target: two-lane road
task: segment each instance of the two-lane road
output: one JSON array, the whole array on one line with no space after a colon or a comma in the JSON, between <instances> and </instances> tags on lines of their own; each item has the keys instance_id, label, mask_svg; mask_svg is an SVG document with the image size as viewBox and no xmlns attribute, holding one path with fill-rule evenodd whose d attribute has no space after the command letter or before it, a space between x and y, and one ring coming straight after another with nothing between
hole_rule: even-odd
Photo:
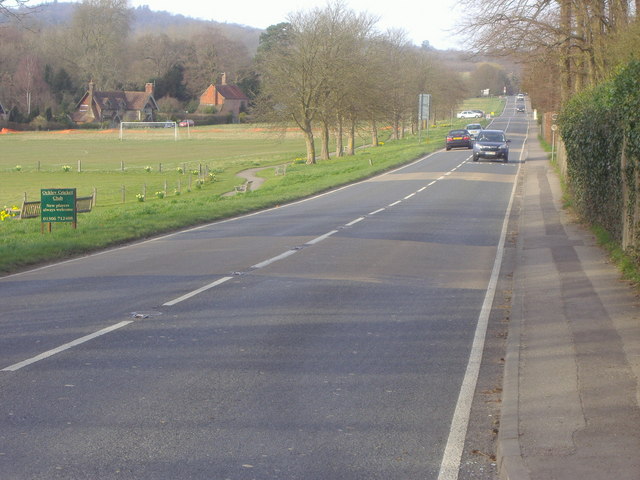
<instances>
[{"instance_id":1,"label":"two-lane road","mask_svg":"<svg viewBox=\"0 0 640 480\"><path fill-rule=\"evenodd\" d=\"M505 128L512 140L510 163L470 162L470 150L442 151L387 174L301 202L0 279L0 479L34 479L422 479L453 478L466 429L465 412L482 348L482 336L496 283L506 222L527 129L525 116L513 113L513 100L492 128Z\"/></svg>"}]
</instances>

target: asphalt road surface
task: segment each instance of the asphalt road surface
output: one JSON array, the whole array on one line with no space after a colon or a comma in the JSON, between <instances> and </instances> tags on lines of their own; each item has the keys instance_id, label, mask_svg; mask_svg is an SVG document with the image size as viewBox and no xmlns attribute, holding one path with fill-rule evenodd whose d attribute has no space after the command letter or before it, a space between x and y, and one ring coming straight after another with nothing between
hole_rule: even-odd
<instances>
[{"instance_id":1,"label":"asphalt road surface","mask_svg":"<svg viewBox=\"0 0 640 480\"><path fill-rule=\"evenodd\" d=\"M6 277L0 278L0 480L74 479L443 479L489 477L491 461L470 462L469 446L489 424L471 409L486 403L475 384L487 330L500 287L508 220L527 129L525 115L515 113L513 98L491 128L505 128L511 141L511 162L470 161L470 150L441 151L387 174L301 202Z\"/></svg>"}]
</instances>

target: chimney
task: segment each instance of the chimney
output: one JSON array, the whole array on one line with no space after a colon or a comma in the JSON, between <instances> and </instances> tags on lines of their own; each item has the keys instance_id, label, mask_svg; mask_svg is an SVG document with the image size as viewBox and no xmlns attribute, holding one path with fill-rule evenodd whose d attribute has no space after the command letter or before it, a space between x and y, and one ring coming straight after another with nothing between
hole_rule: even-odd
<instances>
[{"instance_id":1,"label":"chimney","mask_svg":"<svg viewBox=\"0 0 640 480\"><path fill-rule=\"evenodd\" d=\"M154 84L149 82L150 83L146 83L145 88L145 93L152 95L154 94Z\"/></svg>"},{"instance_id":2,"label":"chimney","mask_svg":"<svg viewBox=\"0 0 640 480\"><path fill-rule=\"evenodd\" d=\"M87 117L91 119L95 119L94 110L93 110L94 88L95 86L93 80L91 80L88 85L89 87L87 99Z\"/></svg>"},{"instance_id":3,"label":"chimney","mask_svg":"<svg viewBox=\"0 0 640 480\"><path fill-rule=\"evenodd\" d=\"M226 79L226 73L222 73L222 77L221 82L222 85L226 85L227 84Z\"/></svg>"}]
</instances>

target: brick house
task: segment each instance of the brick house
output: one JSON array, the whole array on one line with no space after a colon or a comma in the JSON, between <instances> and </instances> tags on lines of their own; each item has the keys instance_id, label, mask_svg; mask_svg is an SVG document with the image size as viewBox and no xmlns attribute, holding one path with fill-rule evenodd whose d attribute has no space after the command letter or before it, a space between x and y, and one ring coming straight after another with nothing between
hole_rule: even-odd
<instances>
[{"instance_id":1,"label":"brick house","mask_svg":"<svg viewBox=\"0 0 640 480\"><path fill-rule=\"evenodd\" d=\"M226 73L223 73L220 84L211 84L200 97L200 103L199 108L200 110L207 107L215 107L220 114L231 114L234 121L238 120L240 112L247 110L249 99L238 86L232 84L228 84L226 80Z\"/></svg>"},{"instance_id":2,"label":"brick house","mask_svg":"<svg viewBox=\"0 0 640 480\"><path fill-rule=\"evenodd\" d=\"M123 121L154 121L158 106L154 98L154 87L153 83L146 83L144 92L130 91L95 91L94 82L89 82L89 89L82 98L71 115L71 118L76 124L110 122L113 126Z\"/></svg>"}]
</instances>

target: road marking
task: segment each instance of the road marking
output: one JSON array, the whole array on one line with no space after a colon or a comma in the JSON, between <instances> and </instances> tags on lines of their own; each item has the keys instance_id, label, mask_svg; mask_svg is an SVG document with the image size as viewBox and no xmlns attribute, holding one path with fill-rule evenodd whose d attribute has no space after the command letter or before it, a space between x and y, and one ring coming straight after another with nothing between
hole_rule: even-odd
<instances>
[{"instance_id":1,"label":"road marking","mask_svg":"<svg viewBox=\"0 0 640 480\"><path fill-rule=\"evenodd\" d=\"M387 206L390 207L397 205L401 203L401 200L399 200L397 201L392 203Z\"/></svg>"},{"instance_id":2,"label":"road marking","mask_svg":"<svg viewBox=\"0 0 640 480\"><path fill-rule=\"evenodd\" d=\"M209 284L195 290L175 299L170 301L163 304L163 306L172 306L185 300L191 298L196 295L212 288L228 281L234 277L223 277Z\"/></svg>"},{"instance_id":3,"label":"road marking","mask_svg":"<svg viewBox=\"0 0 640 480\"><path fill-rule=\"evenodd\" d=\"M416 195L416 193L412 193L404 197L404 200L410 199L412 197Z\"/></svg>"},{"instance_id":4,"label":"road marking","mask_svg":"<svg viewBox=\"0 0 640 480\"><path fill-rule=\"evenodd\" d=\"M374 215L383 211L387 209L383 207L384 208L380 208L374 211L369 213L368 215Z\"/></svg>"},{"instance_id":5,"label":"road marking","mask_svg":"<svg viewBox=\"0 0 640 480\"><path fill-rule=\"evenodd\" d=\"M502 262L507 231L517 185L517 179L522 163L520 163L508 205L506 211L492 271L479 317L468 362L455 409L437 480L457 480L462 455L467 432L471 408L480 368L484 346L485 338ZM523 146L527 138L525 135Z\"/></svg>"},{"instance_id":6,"label":"road marking","mask_svg":"<svg viewBox=\"0 0 640 480\"><path fill-rule=\"evenodd\" d=\"M306 243L305 245L312 245L316 244L332 235L339 232L337 231L339 230L333 230L312 240Z\"/></svg>"},{"instance_id":7,"label":"road marking","mask_svg":"<svg viewBox=\"0 0 640 480\"><path fill-rule=\"evenodd\" d=\"M345 226L352 226L358 223L363 220L364 220L365 217L360 217L346 224Z\"/></svg>"},{"instance_id":8,"label":"road marking","mask_svg":"<svg viewBox=\"0 0 640 480\"><path fill-rule=\"evenodd\" d=\"M288 257L296 253L296 250L290 250L286 251L281 254L259 263L252 266L251 269L260 269L265 267L271 264Z\"/></svg>"},{"instance_id":9,"label":"road marking","mask_svg":"<svg viewBox=\"0 0 640 480\"><path fill-rule=\"evenodd\" d=\"M124 321L80 338L43 353L31 358L2 369L2 371L12 372L20 369L26 366L47 358L81 344L98 337L101 336L128 325L134 322L131 320L129 321Z\"/></svg>"}]
</instances>

